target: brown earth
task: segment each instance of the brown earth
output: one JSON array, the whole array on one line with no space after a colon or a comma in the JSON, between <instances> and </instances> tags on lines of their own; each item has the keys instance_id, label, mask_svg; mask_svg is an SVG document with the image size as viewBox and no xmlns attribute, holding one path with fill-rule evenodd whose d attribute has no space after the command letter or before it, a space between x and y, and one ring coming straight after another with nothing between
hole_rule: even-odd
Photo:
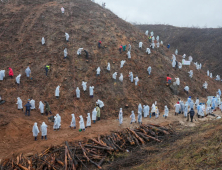
<instances>
[{"instance_id":1,"label":"brown earth","mask_svg":"<svg viewBox=\"0 0 222 170\"><path fill-rule=\"evenodd\" d=\"M205 72L195 70L194 65L187 67L183 66L181 71L172 69L170 60L172 52L167 51L165 47L161 47L157 50L152 50L152 54L148 56L145 51L149 44L145 35L132 25L120 19L110 11L99 6L87 0L64 1L27 1L13 1L5 2L0 4L0 50L1 54L0 59L0 69L6 69L9 65L14 71L14 79L7 78L0 83L1 95L6 102L4 105L0 105L0 118L1 122L0 131L0 151L0 158L10 156L13 154L33 152L39 152L49 145L60 145L66 140L77 140L96 135L99 133L109 133L110 130L116 130L120 129L116 119L120 108L128 104L129 108L123 110L125 116L129 116L132 110L136 111L139 103L151 105L156 100L161 111L166 104L170 109L178 97L183 98L188 97L183 92L184 84L190 85L190 93L193 97L200 96L204 98L208 95L214 95L220 86L220 84L207 77ZM33 111L30 117L25 117L23 113L16 109L16 97L21 97L24 106L28 98L33 97L36 101L37 109L39 101L48 101L53 114L59 113L62 118L62 129L57 132L53 132L52 127L52 123L48 123L46 116L41 116L39 111ZM102 120L85 132L81 133L76 130L72 130L68 128L71 118L70 114L74 112L76 116L81 115L86 116L88 112L92 112L97 99L104 101L105 107L102 113ZM48 132L48 140L34 142L31 131L34 122L38 122L39 126L44 121L49 125ZM172 78L179 76L181 81L181 86L179 87L180 95L175 97L170 90L165 84L165 77L168 72ZM126 56L126 51L119 55L118 46L129 43L132 45L132 59L128 60ZM81 85L83 80L87 81L87 87L93 85L95 94L93 99L89 98L89 91L83 93ZM127 76L130 70L140 78L139 86L135 87L134 83L130 83ZM91 55L88 63L83 55L80 57L75 54L79 47L86 49ZM124 81L115 83L112 79L112 74L116 71L124 74ZM32 80L28 80L25 76L24 72L29 63L32 71ZM55 87L61 83L60 99L55 99ZM75 94L75 90L77 86L81 89L81 99L76 101ZM47 63L52 65L48 77L45 76L44 67ZM22 72L21 83L19 88L15 83L15 77ZM205 80L209 85L208 92L204 92L201 87ZM97 50L97 42L102 39L102 45L108 47ZM148 66L152 66L152 75L149 79L146 71ZM68 58L63 60L63 51L66 46L68 49ZM67 32L70 34L70 42L66 44L64 33ZM187 72L191 69L194 70L194 78L190 79ZM102 71L100 76L96 78L96 70L99 65ZM106 72L107 61L111 63L111 73ZM41 46L41 37L46 37L46 46ZM123 68L120 70L120 61L124 59L127 60ZM142 51L138 49L139 40L144 42ZM65 14L62 15L60 9L62 5L65 9ZM123 126L127 126L129 122L128 120ZM178 61L182 60L178 55Z\"/></svg>"}]
</instances>

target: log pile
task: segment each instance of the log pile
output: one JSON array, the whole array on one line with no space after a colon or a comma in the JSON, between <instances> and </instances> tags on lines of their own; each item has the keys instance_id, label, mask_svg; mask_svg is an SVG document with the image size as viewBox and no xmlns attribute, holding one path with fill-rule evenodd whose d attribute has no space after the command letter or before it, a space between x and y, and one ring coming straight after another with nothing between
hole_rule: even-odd
<instances>
[{"instance_id":1,"label":"log pile","mask_svg":"<svg viewBox=\"0 0 222 170\"><path fill-rule=\"evenodd\" d=\"M170 136L174 132L170 129L156 125L152 124L146 125L143 124L133 130L128 128L125 129L121 132L114 132L109 135L104 136L100 136L100 135L96 138L90 138L85 141L65 142L65 146L51 146L40 154L29 156L25 156L22 154L12 159L6 159L1 162L1 170L11 169L24 170L32 170L36 169L47 170L57 170L61 169L70 170L85 169L89 169L90 163L99 169L102 169L102 164L105 162L109 162L109 158L114 154L118 152L125 152L131 150L135 146L142 146L149 142L162 142L163 139Z\"/></svg>"}]
</instances>

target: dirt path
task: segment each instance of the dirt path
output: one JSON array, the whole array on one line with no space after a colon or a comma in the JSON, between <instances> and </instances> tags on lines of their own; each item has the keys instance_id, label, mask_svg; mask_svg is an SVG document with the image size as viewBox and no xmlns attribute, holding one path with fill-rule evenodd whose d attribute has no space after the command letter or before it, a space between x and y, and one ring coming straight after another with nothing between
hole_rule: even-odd
<instances>
[{"instance_id":1,"label":"dirt path","mask_svg":"<svg viewBox=\"0 0 222 170\"><path fill-rule=\"evenodd\" d=\"M61 115L62 119L62 125L60 131L53 131L53 123L49 123L46 116L40 116L37 111L33 111L31 117L25 117L22 111L18 111L11 122L6 126L0 127L0 136L2 140L0 140L0 159L21 153L39 153L43 150L47 148L51 145L60 145L67 141L83 140L85 138L95 137L103 134L108 134L112 131L119 131L127 127L133 128L139 124L130 124L130 118L125 116L124 117L123 123L120 127L117 119L113 119L103 120L103 119L95 124L92 124L92 128L87 128L85 132L78 132L78 120L77 123L77 129L70 129L69 127L71 119L71 115ZM155 123L168 124L175 121L179 121L182 125L187 126L194 126L202 122L207 121L214 118L210 116L202 119L195 117L196 121L193 123L185 121L187 120L181 115L175 117L173 112L170 112L169 116L166 120L162 115L162 112L158 119L153 118L143 118L143 123ZM38 128L44 120L48 126L48 140L41 140L40 133L36 142L32 135L32 127L34 122L38 122ZM218 111L215 113L222 116L221 112ZM11 135L5 135L9 133ZM122 111L129 112L124 110Z\"/></svg>"}]
</instances>

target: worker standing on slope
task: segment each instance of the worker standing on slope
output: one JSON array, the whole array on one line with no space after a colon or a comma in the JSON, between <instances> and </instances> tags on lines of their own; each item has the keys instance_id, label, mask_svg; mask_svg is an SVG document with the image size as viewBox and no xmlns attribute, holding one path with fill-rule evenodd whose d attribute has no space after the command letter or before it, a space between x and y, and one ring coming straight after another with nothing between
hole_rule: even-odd
<instances>
[{"instance_id":1,"label":"worker standing on slope","mask_svg":"<svg viewBox=\"0 0 222 170\"><path fill-rule=\"evenodd\" d=\"M9 71L9 77L13 78L14 75L13 72L12 68L8 67Z\"/></svg>"},{"instance_id":2,"label":"worker standing on slope","mask_svg":"<svg viewBox=\"0 0 222 170\"><path fill-rule=\"evenodd\" d=\"M131 123L129 124L136 123L136 121L134 111L131 111L131 117L130 115L131 121Z\"/></svg>"},{"instance_id":3,"label":"worker standing on slope","mask_svg":"<svg viewBox=\"0 0 222 170\"><path fill-rule=\"evenodd\" d=\"M41 126L41 131L42 135L41 137L42 141L45 136L45 140L47 140L47 127L48 127L45 123L44 121Z\"/></svg>"},{"instance_id":4,"label":"worker standing on slope","mask_svg":"<svg viewBox=\"0 0 222 170\"><path fill-rule=\"evenodd\" d=\"M35 138L35 141L37 141L37 138L39 131L38 127L36 122L35 122L32 130L34 138Z\"/></svg>"},{"instance_id":5,"label":"worker standing on slope","mask_svg":"<svg viewBox=\"0 0 222 170\"><path fill-rule=\"evenodd\" d=\"M98 105L96 106L97 116L97 121L101 120L100 119L100 109Z\"/></svg>"},{"instance_id":6,"label":"worker standing on slope","mask_svg":"<svg viewBox=\"0 0 222 170\"><path fill-rule=\"evenodd\" d=\"M119 115L119 125L121 125L123 121L123 113L122 108L120 108Z\"/></svg>"},{"instance_id":7,"label":"worker standing on slope","mask_svg":"<svg viewBox=\"0 0 222 170\"><path fill-rule=\"evenodd\" d=\"M25 106L26 108L25 117L26 115L30 116L31 104L29 103L30 99L29 100Z\"/></svg>"},{"instance_id":8,"label":"worker standing on slope","mask_svg":"<svg viewBox=\"0 0 222 170\"><path fill-rule=\"evenodd\" d=\"M49 72L50 66L49 65L45 65L46 77L48 74L48 70Z\"/></svg>"},{"instance_id":9,"label":"worker standing on slope","mask_svg":"<svg viewBox=\"0 0 222 170\"><path fill-rule=\"evenodd\" d=\"M171 79L173 78L169 77L169 74L167 74L167 75L167 85L171 84Z\"/></svg>"},{"instance_id":10,"label":"worker standing on slope","mask_svg":"<svg viewBox=\"0 0 222 170\"><path fill-rule=\"evenodd\" d=\"M76 129L76 124L75 115L73 114L71 114L72 118L70 126L70 128L72 128Z\"/></svg>"},{"instance_id":11,"label":"worker standing on slope","mask_svg":"<svg viewBox=\"0 0 222 170\"><path fill-rule=\"evenodd\" d=\"M175 109L175 116L178 116L180 108L180 105L178 101L177 104L174 105Z\"/></svg>"},{"instance_id":12,"label":"worker standing on slope","mask_svg":"<svg viewBox=\"0 0 222 170\"><path fill-rule=\"evenodd\" d=\"M194 110L193 109L192 107L190 111L188 114L190 114L191 122L193 122L193 118L195 114Z\"/></svg>"},{"instance_id":13,"label":"worker standing on slope","mask_svg":"<svg viewBox=\"0 0 222 170\"><path fill-rule=\"evenodd\" d=\"M44 102L45 104L46 113L45 111L46 115L47 117L48 115L48 113L52 114L51 111L49 103L46 101Z\"/></svg>"},{"instance_id":14,"label":"worker standing on slope","mask_svg":"<svg viewBox=\"0 0 222 170\"><path fill-rule=\"evenodd\" d=\"M123 49L122 44L119 48L120 55L122 52L122 47Z\"/></svg>"},{"instance_id":15,"label":"worker standing on slope","mask_svg":"<svg viewBox=\"0 0 222 170\"><path fill-rule=\"evenodd\" d=\"M101 48L101 43L103 42L99 41L98 44L98 48Z\"/></svg>"}]
</instances>

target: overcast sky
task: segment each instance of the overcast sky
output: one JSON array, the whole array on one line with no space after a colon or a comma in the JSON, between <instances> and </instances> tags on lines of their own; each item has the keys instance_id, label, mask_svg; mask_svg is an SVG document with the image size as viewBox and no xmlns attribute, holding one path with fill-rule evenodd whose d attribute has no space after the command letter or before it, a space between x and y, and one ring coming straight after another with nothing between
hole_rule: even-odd
<instances>
[{"instance_id":1,"label":"overcast sky","mask_svg":"<svg viewBox=\"0 0 222 170\"><path fill-rule=\"evenodd\" d=\"M95 0L95 2L100 3L105 2L107 7L116 14L123 19L129 22L135 22L139 24L167 24L175 26L186 26L190 27L194 26L205 27L212 27L217 28L218 26L222 26L222 0Z\"/></svg>"}]
</instances>

